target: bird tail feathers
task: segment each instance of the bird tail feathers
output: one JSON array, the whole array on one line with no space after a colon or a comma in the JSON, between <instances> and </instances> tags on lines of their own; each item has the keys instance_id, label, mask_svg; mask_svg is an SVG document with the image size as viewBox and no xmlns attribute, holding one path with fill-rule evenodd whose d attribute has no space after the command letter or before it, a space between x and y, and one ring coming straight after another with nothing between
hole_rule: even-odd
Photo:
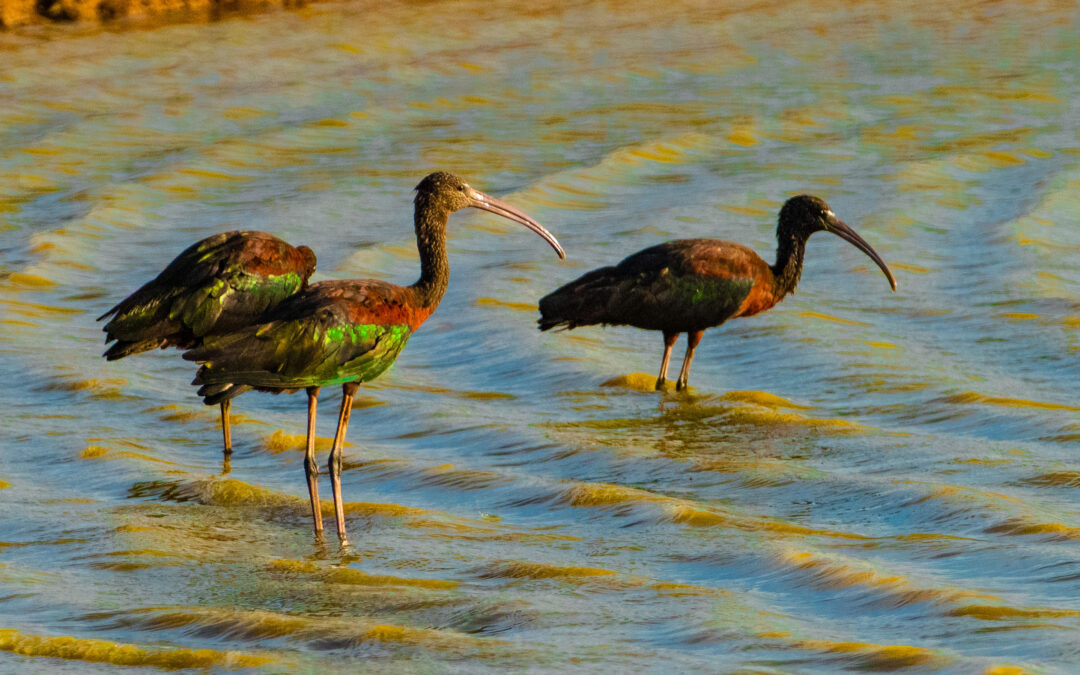
<instances>
[{"instance_id":1,"label":"bird tail feathers","mask_svg":"<svg viewBox=\"0 0 1080 675\"><path fill-rule=\"evenodd\" d=\"M613 323L608 311L616 287L612 282L611 273L615 268L605 267L593 271L561 287L540 300L539 305L541 316L537 323L540 330L544 331L554 328L569 330L580 326Z\"/></svg>"}]
</instances>

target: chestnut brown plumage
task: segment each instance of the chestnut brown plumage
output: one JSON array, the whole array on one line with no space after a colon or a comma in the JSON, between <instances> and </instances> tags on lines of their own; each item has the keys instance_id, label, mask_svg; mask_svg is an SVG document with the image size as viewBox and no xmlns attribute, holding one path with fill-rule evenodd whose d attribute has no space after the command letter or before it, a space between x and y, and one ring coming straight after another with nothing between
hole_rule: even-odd
<instances>
[{"instance_id":1,"label":"chestnut brown plumage","mask_svg":"<svg viewBox=\"0 0 1080 675\"><path fill-rule=\"evenodd\" d=\"M320 386L342 384L343 397L329 465L336 523L340 541L346 542L344 511L340 485L343 446L353 398L359 384L377 377L392 365L412 334L433 313L447 289L449 273L446 249L446 227L450 214L467 207L489 211L527 227L545 239L562 259L564 252L554 236L533 219L512 206L472 188L459 177L439 171L424 178L416 188L414 223L421 268L420 280L407 287L369 279L338 280L316 283L289 298L264 316L261 321L224 334L206 338L201 345L183 354L184 358L202 364L194 383L202 385L199 393L208 404L226 401L249 389L276 393L306 390L308 397L308 419L305 467L315 531L319 537L323 529L314 450L316 405Z\"/></svg>"},{"instance_id":2,"label":"chestnut brown plumage","mask_svg":"<svg viewBox=\"0 0 1080 675\"><path fill-rule=\"evenodd\" d=\"M663 332L664 352L656 388L664 387L672 347L680 333L687 333L688 345L676 389L686 388L694 352L707 328L718 326L731 319L755 315L774 306L795 289L801 275L806 241L814 232L825 231L835 233L868 255L880 267L895 292L896 282L884 261L866 241L836 216L822 199L804 194L790 199L781 208L777 229L778 246L776 263L770 266L752 250L737 243L710 239L673 240L637 252L614 266L596 269L565 285L539 300L541 331L559 327L567 329L596 324L625 325Z\"/></svg>"}]
</instances>

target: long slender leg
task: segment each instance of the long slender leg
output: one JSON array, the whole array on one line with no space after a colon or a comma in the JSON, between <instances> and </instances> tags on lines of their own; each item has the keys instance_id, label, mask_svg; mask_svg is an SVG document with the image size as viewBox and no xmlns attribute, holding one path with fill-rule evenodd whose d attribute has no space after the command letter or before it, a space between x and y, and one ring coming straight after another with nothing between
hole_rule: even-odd
<instances>
[{"instance_id":1,"label":"long slender leg","mask_svg":"<svg viewBox=\"0 0 1080 675\"><path fill-rule=\"evenodd\" d=\"M320 389L319 387L310 387L306 389L308 397L308 416L305 460L304 465L308 485L315 535L321 539L323 528L321 509L318 487L318 479L319 471L315 456L315 443L317 404L317 399Z\"/></svg>"},{"instance_id":2,"label":"long slender leg","mask_svg":"<svg viewBox=\"0 0 1080 675\"><path fill-rule=\"evenodd\" d=\"M343 383L343 395L338 425L335 435L334 442L330 455L329 464L337 529L340 541L343 545L348 543L345 527L345 522L340 479L342 467L342 452L354 395L358 388L358 382Z\"/></svg>"},{"instance_id":3,"label":"long slender leg","mask_svg":"<svg viewBox=\"0 0 1080 675\"><path fill-rule=\"evenodd\" d=\"M676 384L676 391L684 389L688 386L688 379L691 363L693 359L695 350L703 336L705 330L700 330L687 333L688 341L687 348L679 378Z\"/></svg>"},{"instance_id":4,"label":"long slender leg","mask_svg":"<svg viewBox=\"0 0 1080 675\"><path fill-rule=\"evenodd\" d=\"M666 382L667 373L672 349L679 334L678 332L674 332L664 331L663 335L665 347L660 370L655 387L656 390L662 390Z\"/></svg>"},{"instance_id":5,"label":"long slender leg","mask_svg":"<svg viewBox=\"0 0 1080 675\"><path fill-rule=\"evenodd\" d=\"M220 402L221 419L224 443L224 453L227 458L232 452L230 421L230 417L231 399L227 399Z\"/></svg>"}]
</instances>

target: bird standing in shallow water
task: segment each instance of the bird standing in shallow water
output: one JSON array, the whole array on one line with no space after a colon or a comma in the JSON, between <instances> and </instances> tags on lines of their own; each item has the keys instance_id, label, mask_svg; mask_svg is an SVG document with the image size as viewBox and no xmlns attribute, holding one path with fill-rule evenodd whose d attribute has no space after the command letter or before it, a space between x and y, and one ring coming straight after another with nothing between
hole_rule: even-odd
<instances>
[{"instance_id":1,"label":"bird standing in shallow water","mask_svg":"<svg viewBox=\"0 0 1080 675\"><path fill-rule=\"evenodd\" d=\"M530 217L510 205L477 191L453 174L438 172L425 177L416 188L414 223L421 266L420 279L410 286L399 286L376 280L364 279L320 282L293 296L264 316L262 323L204 340L203 345L185 353L183 358L203 364L193 383L202 385L198 392L208 405L225 401L249 389L279 393L306 389L309 401L305 468L316 535L321 537L322 525L314 447L317 397L321 386L342 384L343 398L329 464L337 531L342 543L347 542L340 482L342 451L353 398L359 383L376 378L393 363L413 332L433 313L447 289L449 273L446 251L446 226L451 213L467 207L482 209L522 224L546 239L562 259L566 256L555 237Z\"/></svg>"},{"instance_id":2,"label":"bird standing in shallow water","mask_svg":"<svg viewBox=\"0 0 1080 675\"><path fill-rule=\"evenodd\" d=\"M161 347L194 348L208 335L224 333L252 323L268 310L305 287L316 266L315 253L306 246L294 247L274 235L258 231L229 231L203 239L182 252L157 276L97 319L113 318L102 328L107 334L106 342L115 341L103 355L110 361ZM221 415L226 467L232 450L229 418L230 400L221 401Z\"/></svg>"},{"instance_id":3,"label":"bird standing in shallow water","mask_svg":"<svg viewBox=\"0 0 1080 675\"><path fill-rule=\"evenodd\" d=\"M897 284L884 261L866 241L836 216L822 199L804 194L790 199L781 208L777 230L777 262L770 266L752 250L737 243L710 239L691 239L666 242L631 255L615 266L596 269L565 285L539 300L539 330L600 324L625 325L663 332L664 352L656 388L664 388L671 351L679 333L688 333L688 345L676 389L686 388L693 354L707 328L721 325L729 319L750 316L773 307L796 288L802 269L806 241L814 232L825 231L835 233L868 255L884 273L895 292Z\"/></svg>"}]
</instances>

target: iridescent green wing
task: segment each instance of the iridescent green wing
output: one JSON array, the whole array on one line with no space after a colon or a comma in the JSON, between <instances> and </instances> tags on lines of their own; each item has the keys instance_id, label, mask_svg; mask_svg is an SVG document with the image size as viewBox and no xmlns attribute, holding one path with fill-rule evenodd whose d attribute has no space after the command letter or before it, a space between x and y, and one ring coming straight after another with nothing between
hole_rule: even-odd
<instances>
[{"instance_id":1,"label":"iridescent green wing","mask_svg":"<svg viewBox=\"0 0 1080 675\"><path fill-rule=\"evenodd\" d=\"M281 302L301 289L307 277L293 246L279 239L263 233L234 233L247 235L242 242L226 242L222 245L199 251L191 266L198 282L188 284L185 292L178 296L171 307L169 318L180 322L199 338L212 332L221 333L250 323Z\"/></svg>"},{"instance_id":2,"label":"iridescent green wing","mask_svg":"<svg viewBox=\"0 0 1080 675\"><path fill-rule=\"evenodd\" d=\"M225 335L205 338L203 346L185 353L183 358L204 363L195 383L206 385L230 384L269 388L292 389L374 379L392 365L411 334L409 326L401 323L387 324L354 321L347 307L336 304L330 299L314 309L305 308L306 297L284 309L299 310L293 318L282 318Z\"/></svg>"},{"instance_id":3,"label":"iridescent green wing","mask_svg":"<svg viewBox=\"0 0 1080 675\"><path fill-rule=\"evenodd\" d=\"M182 344L212 332L223 332L249 323L267 310L299 290L310 273L293 247L272 235L255 231L231 231L212 236L198 242L181 253L154 279L100 317L116 316L104 327L110 340L132 343L145 343L147 348L178 342ZM141 350L138 345L118 345L113 347L117 357Z\"/></svg>"}]
</instances>

